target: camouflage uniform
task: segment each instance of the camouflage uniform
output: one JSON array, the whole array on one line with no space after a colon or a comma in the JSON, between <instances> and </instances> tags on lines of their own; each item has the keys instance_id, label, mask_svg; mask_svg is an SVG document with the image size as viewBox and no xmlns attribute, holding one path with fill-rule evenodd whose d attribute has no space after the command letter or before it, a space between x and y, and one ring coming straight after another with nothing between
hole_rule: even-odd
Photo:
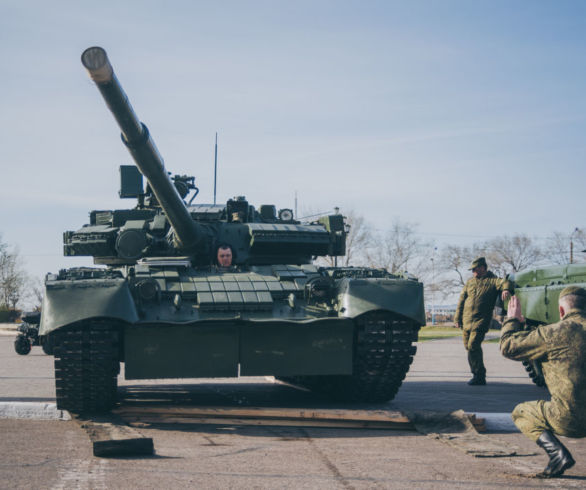
<instances>
[{"instance_id":1,"label":"camouflage uniform","mask_svg":"<svg viewBox=\"0 0 586 490\"><path fill-rule=\"evenodd\" d=\"M512 417L518 428L529 438L536 441L544 431L551 431L562 436L575 437L586 437L586 311L571 309L565 314L560 322L540 327L531 331L519 331L521 327L519 321L514 318L507 319L502 330L500 346L502 354L506 357L514 360L541 361L545 379L551 395L551 402L541 400L522 403L515 407Z\"/></svg>"},{"instance_id":2,"label":"camouflage uniform","mask_svg":"<svg viewBox=\"0 0 586 490\"><path fill-rule=\"evenodd\" d=\"M484 378L487 373L483 362L483 355L481 344L490 325L497 297L503 290L513 291L513 285L507 280L499 278L489 271L481 278L472 278L467 281L461 293L457 307L454 322L463 326L463 341L468 354L468 360L472 374L476 377Z\"/></svg>"}]
</instances>

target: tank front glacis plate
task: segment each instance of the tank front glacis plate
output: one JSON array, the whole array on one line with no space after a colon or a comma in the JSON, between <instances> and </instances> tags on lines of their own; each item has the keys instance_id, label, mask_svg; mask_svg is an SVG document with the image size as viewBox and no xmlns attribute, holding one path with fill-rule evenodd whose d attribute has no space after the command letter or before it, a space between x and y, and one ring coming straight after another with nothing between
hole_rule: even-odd
<instances>
[{"instance_id":1,"label":"tank front glacis plate","mask_svg":"<svg viewBox=\"0 0 586 490\"><path fill-rule=\"evenodd\" d=\"M136 266L134 276L130 278L131 289L136 300L140 318L139 323L182 323L212 320L253 320L258 321L276 319L300 321L322 318L338 314L331 308L309 307L304 300L304 286L309 278L320 276L314 266L267 266L251 267L250 271L242 272L236 269L225 272L215 270L165 266L155 267L151 266L145 267ZM153 285L150 290L157 289L157 294L147 299L142 299L141 292L146 285Z\"/></svg>"}]
</instances>

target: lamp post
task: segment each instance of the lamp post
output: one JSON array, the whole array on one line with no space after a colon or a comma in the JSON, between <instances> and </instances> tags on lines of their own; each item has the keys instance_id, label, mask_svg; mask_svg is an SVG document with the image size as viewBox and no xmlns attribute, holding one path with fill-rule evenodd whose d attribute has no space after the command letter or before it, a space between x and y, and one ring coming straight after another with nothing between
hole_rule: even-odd
<instances>
[{"instance_id":1,"label":"lamp post","mask_svg":"<svg viewBox=\"0 0 586 490\"><path fill-rule=\"evenodd\" d=\"M433 248L431 260L432 264L432 274L431 295L431 299L432 303L431 308L431 314L432 326L436 325L435 324L435 297L434 299L435 293L435 251L437 250L437 246Z\"/></svg>"}]
</instances>

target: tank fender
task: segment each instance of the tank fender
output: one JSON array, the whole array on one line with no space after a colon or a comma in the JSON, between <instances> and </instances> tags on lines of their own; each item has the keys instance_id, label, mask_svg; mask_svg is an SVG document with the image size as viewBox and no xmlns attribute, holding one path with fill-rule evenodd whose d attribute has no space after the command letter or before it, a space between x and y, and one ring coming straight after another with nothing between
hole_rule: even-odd
<instances>
[{"instance_id":1,"label":"tank fender","mask_svg":"<svg viewBox=\"0 0 586 490\"><path fill-rule=\"evenodd\" d=\"M401 279L381 278L367 278L363 279L343 278L338 287L339 316L350 317L355 317L367 312L375 310L388 310L415 321L421 325L425 325L425 315L423 293L423 284L417 281Z\"/></svg>"},{"instance_id":2,"label":"tank fender","mask_svg":"<svg viewBox=\"0 0 586 490\"><path fill-rule=\"evenodd\" d=\"M110 278L106 279L100 279L56 281L47 281L42 306L42 312L39 334L45 335L55 330L76 322L92 318L107 317L131 323L138 321L138 316L135 305L126 280L122 278Z\"/></svg>"}]
</instances>

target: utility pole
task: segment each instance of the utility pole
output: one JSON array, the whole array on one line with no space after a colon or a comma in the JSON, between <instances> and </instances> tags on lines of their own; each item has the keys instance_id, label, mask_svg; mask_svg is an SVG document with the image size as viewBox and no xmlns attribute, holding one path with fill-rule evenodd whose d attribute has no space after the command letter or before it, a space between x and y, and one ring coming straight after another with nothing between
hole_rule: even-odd
<instances>
[{"instance_id":1,"label":"utility pole","mask_svg":"<svg viewBox=\"0 0 586 490\"><path fill-rule=\"evenodd\" d=\"M573 254L574 242L573 244L574 235L579 231L578 227L576 227L570 236L570 264L573 264Z\"/></svg>"}]
</instances>

